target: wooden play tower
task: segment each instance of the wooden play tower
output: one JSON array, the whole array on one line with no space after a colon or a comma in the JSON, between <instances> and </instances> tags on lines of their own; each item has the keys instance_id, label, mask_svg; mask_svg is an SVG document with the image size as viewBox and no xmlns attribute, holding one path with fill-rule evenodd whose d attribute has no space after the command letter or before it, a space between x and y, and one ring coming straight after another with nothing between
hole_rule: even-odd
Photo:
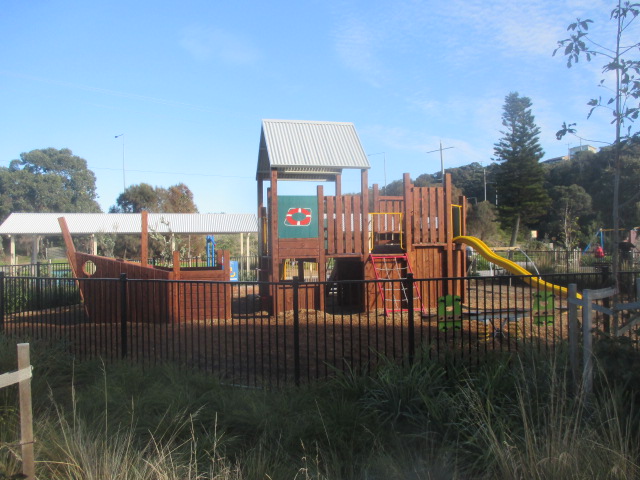
<instances>
[{"instance_id":1,"label":"wooden play tower","mask_svg":"<svg viewBox=\"0 0 640 480\"><path fill-rule=\"evenodd\" d=\"M405 278L410 271L416 279L463 277L465 270L463 248L451 242L454 236L465 235L466 199L461 197L454 206L452 201L450 176L446 175L442 187L415 187L407 173L403 175L403 196L383 196L375 183L370 190L368 183L369 161L359 141L354 125L350 123L273 120L263 120L257 172L260 272L259 279L264 282L261 295L276 313L293 309L290 282L282 282L285 265L297 265L297 276L304 291L298 308L324 310L326 298L325 281L392 279ZM330 182L334 184L335 195L326 196L322 185L317 185L315 195L301 196L278 195L278 184L282 181L303 181ZM382 289L379 295L360 295L361 309L400 309L404 306L387 305L385 299L392 297ZM342 169L360 169L361 191L356 194L342 194ZM437 305L425 305L421 299L428 299L427 304L437 297L431 292L421 290L435 287L425 282L415 293L419 303L412 308L431 308ZM446 282L448 293L461 293L461 281ZM313 279L305 271L304 264L316 264ZM369 284L365 288L388 288ZM364 298L374 298L368 306Z\"/></svg>"}]
</instances>

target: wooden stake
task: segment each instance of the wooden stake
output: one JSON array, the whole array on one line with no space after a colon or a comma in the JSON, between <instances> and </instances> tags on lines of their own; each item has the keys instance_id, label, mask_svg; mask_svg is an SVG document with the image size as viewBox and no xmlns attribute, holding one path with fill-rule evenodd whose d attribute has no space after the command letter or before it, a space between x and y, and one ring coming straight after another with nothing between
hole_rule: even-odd
<instances>
[{"instance_id":1,"label":"wooden stake","mask_svg":"<svg viewBox=\"0 0 640 480\"><path fill-rule=\"evenodd\" d=\"M28 480L35 480L35 474L34 445L31 388L31 378L19 381L20 422L21 428L21 445L23 469L23 473ZM18 370L30 368L30 352L28 343L17 344L18 358Z\"/></svg>"}]
</instances>

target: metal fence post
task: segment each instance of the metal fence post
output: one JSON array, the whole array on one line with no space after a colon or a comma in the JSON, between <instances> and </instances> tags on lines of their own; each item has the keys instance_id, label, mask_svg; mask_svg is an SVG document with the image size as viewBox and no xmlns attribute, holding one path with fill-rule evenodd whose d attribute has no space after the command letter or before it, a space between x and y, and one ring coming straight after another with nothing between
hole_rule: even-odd
<instances>
[{"instance_id":1,"label":"metal fence post","mask_svg":"<svg viewBox=\"0 0 640 480\"><path fill-rule=\"evenodd\" d=\"M128 353L127 323L127 313L128 309L127 304L128 304L127 293L127 277L126 273L121 273L119 278L120 282L120 293L121 299L120 306L121 336L121 356L123 359L127 357Z\"/></svg>"},{"instance_id":2,"label":"metal fence post","mask_svg":"<svg viewBox=\"0 0 640 480\"><path fill-rule=\"evenodd\" d=\"M415 353L415 332L414 313L415 315L414 306L414 282L415 282L413 274L409 272L406 276L406 281L405 285L408 307L408 355L409 365L413 364Z\"/></svg>"},{"instance_id":3,"label":"metal fence post","mask_svg":"<svg viewBox=\"0 0 640 480\"><path fill-rule=\"evenodd\" d=\"M294 345L294 378L296 386L300 384L300 353L299 330L299 277L293 277L293 299L294 321L293 325Z\"/></svg>"}]
</instances>

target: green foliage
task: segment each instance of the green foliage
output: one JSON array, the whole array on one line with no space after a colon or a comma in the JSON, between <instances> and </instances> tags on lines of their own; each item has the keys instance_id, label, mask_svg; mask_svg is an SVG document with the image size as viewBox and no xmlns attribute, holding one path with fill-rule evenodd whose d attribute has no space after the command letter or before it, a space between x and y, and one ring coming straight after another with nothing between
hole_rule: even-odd
<instances>
[{"instance_id":1,"label":"green foliage","mask_svg":"<svg viewBox=\"0 0 640 480\"><path fill-rule=\"evenodd\" d=\"M154 187L145 183L129 186L118 198L115 205L110 208L110 213L138 213L145 210L151 213L199 213L193 199L193 194L187 186L181 183L168 188ZM122 258L140 258L140 243L138 237L120 235L116 237L113 249L115 256ZM149 253L150 257L159 257L166 261L172 258L171 239L163 234L151 232ZM180 252L182 257L186 256L191 257L201 255L204 251L204 239L200 237L196 239L189 236L175 236L176 250Z\"/></svg>"},{"instance_id":2,"label":"green foliage","mask_svg":"<svg viewBox=\"0 0 640 480\"><path fill-rule=\"evenodd\" d=\"M187 186L181 183L168 188L158 187L154 187L145 183L138 184L127 187L125 191L119 195L114 206L110 208L110 213L138 213L145 210L151 213L197 213L198 209L193 200L193 194Z\"/></svg>"},{"instance_id":3,"label":"green foliage","mask_svg":"<svg viewBox=\"0 0 640 480\"><path fill-rule=\"evenodd\" d=\"M384 362L364 376L348 371L330 380L293 388L257 390L226 386L210 376L167 365L139 367L125 364L102 365L97 361L74 363L63 349L34 342L32 349L34 404L39 479L195 479L302 478L306 479L507 478L637 478L639 449L636 381L632 378L624 379L625 391L613 384L598 380L594 396L588 400L572 391L566 373L566 359L560 351L557 356L522 351L519 358L498 355L471 369L430 361L426 349L411 366ZM0 335L0 372L14 369L15 347ZM611 345L612 353L602 357L603 364L616 354L615 371L629 372L635 365L627 353L613 354L617 346ZM9 475L17 471L10 455L0 456L0 465ZM0 397L6 408L15 408L16 395ZM603 369L597 373L603 380L608 373ZM0 435L0 443L11 440Z\"/></svg>"},{"instance_id":4,"label":"green foliage","mask_svg":"<svg viewBox=\"0 0 640 480\"><path fill-rule=\"evenodd\" d=\"M94 173L88 169L86 160L76 156L68 149L46 148L20 154L20 159L12 160L8 168L0 166L0 217L3 221L11 212L101 212L100 208L96 200L96 179Z\"/></svg>"},{"instance_id":5,"label":"green foliage","mask_svg":"<svg viewBox=\"0 0 640 480\"><path fill-rule=\"evenodd\" d=\"M479 238L489 245L498 245L502 236L497 220L496 209L494 205L489 202L479 202L481 203L471 205L467 213L467 232L468 234Z\"/></svg>"},{"instance_id":6,"label":"green foliage","mask_svg":"<svg viewBox=\"0 0 640 480\"><path fill-rule=\"evenodd\" d=\"M604 58L602 73L604 77L600 82L600 86L604 86L614 78L615 86L608 89L614 94L606 100L601 97L593 98L587 103L590 107L588 119L596 109L604 109L612 113L613 117L612 123L619 127L627 126L627 136L631 136L631 126L640 113L640 80L637 76L640 72L640 61L629 56L640 53L640 42L628 42L625 38L626 34L633 31L630 27L640 14L640 4L619 0L616 6L611 12L610 19L617 23L616 34L609 45L591 41L589 28L593 21L589 19L578 19L567 27L569 38L558 41L553 56L560 50L567 59L567 67L570 68L584 58L588 62L597 57ZM574 125L565 123L557 135L559 139L569 133L575 133ZM616 143L621 139L618 132Z\"/></svg>"},{"instance_id":7,"label":"green foliage","mask_svg":"<svg viewBox=\"0 0 640 480\"><path fill-rule=\"evenodd\" d=\"M513 92L506 96L502 118L502 124L506 129L502 131L503 137L494 145L495 160L501 163L496 176L499 198L498 207L499 217L503 227L513 228L515 236L520 221L526 225L533 225L535 221L544 214L550 202L548 195L544 188L544 172L539 162L544 153L539 143L540 129L536 126L531 109L531 100L527 97L520 97L518 93Z\"/></svg>"},{"instance_id":8,"label":"green foliage","mask_svg":"<svg viewBox=\"0 0 640 480\"><path fill-rule=\"evenodd\" d=\"M77 304L80 303L80 295L79 290L75 282L69 279L19 278L21 277L12 278L6 277L4 281L5 288L3 292L5 313L9 314L39 309L43 309Z\"/></svg>"}]
</instances>

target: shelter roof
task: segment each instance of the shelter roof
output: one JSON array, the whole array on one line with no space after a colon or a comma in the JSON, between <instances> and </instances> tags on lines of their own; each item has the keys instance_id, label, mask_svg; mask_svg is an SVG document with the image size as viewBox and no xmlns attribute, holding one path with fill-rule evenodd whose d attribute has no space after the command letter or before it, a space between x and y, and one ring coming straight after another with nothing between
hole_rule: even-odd
<instances>
[{"instance_id":1,"label":"shelter roof","mask_svg":"<svg viewBox=\"0 0 640 480\"><path fill-rule=\"evenodd\" d=\"M92 234L103 233L126 234L141 234L141 213L12 213L0 226L0 234L9 235L54 235L61 234L58 218L64 216L71 234ZM257 233L258 229L256 214L192 214L170 213L148 213L148 226L149 232L187 234Z\"/></svg>"},{"instance_id":2,"label":"shelter roof","mask_svg":"<svg viewBox=\"0 0 640 480\"><path fill-rule=\"evenodd\" d=\"M265 119L262 123L257 172L257 180L270 178L270 171L274 168L278 170L278 178L284 180L298 180L327 181L332 180L345 169L369 169L370 165L353 124L341 122L327 122L292 120L271 120Z\"/></svg>"}]
</instances>

